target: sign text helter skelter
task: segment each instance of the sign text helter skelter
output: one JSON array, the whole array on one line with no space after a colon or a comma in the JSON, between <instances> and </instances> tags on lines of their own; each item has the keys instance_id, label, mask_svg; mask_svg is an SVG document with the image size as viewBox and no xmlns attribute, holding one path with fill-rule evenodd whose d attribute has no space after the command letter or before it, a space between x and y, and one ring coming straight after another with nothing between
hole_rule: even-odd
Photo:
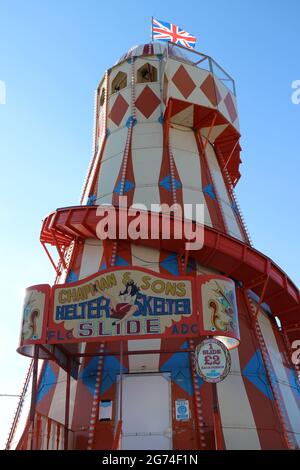
<instances>
[{"instance_id":1,"label":"sign text helter skelter","mask_svg":"<svg viewBox=\"0 0 300 470\"><path fill-rule=\"evenodd\" d=\"M73 284L53 287L53 305L48 328L48 343L86 341L102 338L117 339L121 337L176 337L180 335L193 336L198 334L197 310L194 295L194 279L187 277L171 278L139 268L122 269L116 268Z\"/></svg>"},{"instance_id":2,"label":"sign text helter skelter","mask_svg":"<svg viewBox=\"0 0 300 470\"><path fill-rule=\"evenodd\" d=\"M221 275L173 276L164 275L139 267L115 267L71 284L47 285L37 285L27 288L24 303L20 345L18 351L22 354L31 356L29 345L40 344L51 344L108 341L125 339L164 338L215 336L229 341L229 347L236 347L239 341L238 314L234 281Z\"/></svg>"}]
</instances>

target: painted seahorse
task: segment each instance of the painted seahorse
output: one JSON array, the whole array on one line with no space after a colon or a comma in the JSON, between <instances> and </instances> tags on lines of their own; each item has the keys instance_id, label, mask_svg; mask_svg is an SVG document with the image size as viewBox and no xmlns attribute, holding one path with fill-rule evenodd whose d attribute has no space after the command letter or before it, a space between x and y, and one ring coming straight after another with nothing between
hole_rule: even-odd
<instances>
[{"instance_id":1,"label":"painted seahorse","mask_svg":"<svg viewBox=\"0 0 300 470\"><path fill-rule=\"evenodd\" d=\"M222 312L219 311L219 306L217 302L212 300L210 300L208 305L212 310L212 323L216 328L218 330L226 331L228 330L228 326L230 322L230 319L228 320L221 319L222 315L223 316L227 317L226 313Z\"/></svg>"},{"instance_id":2,"label":"painted seahorse","mask_svg":"<svg viewBox=\"0 0 300 470\"><path fill-rule=\"evenodd\" d=\"M37 320L40 315L40 313L39 309L33 309L24 320L22 331L22 337L24 340L33 338L36 334L37 326Z\"/></svg>"}]
</instances>

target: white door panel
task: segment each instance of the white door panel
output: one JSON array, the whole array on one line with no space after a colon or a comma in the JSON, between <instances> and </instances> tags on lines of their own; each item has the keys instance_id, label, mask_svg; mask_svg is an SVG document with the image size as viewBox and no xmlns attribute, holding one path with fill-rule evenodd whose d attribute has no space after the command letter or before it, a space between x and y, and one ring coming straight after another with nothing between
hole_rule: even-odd
<instances>
[{"instance_id":1,"label":"white door panel","mask_svg":"<svg viewBox=\"0 0 300 470\"><path fill-rule=\"evenodd\" d=\"M165 374L130 374L123 376L122 391L122 418L123 422L122 433L122 450L133 450L140 449L149 450L164 450L171 449L172 436L171 429L170 400L170 382L169 377Z\"/></svg>"}]
</instances>

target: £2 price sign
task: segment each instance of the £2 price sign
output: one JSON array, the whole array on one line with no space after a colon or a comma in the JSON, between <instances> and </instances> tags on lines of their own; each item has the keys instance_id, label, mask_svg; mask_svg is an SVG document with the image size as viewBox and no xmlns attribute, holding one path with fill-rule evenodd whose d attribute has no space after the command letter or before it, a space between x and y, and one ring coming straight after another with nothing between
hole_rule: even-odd
<instances>
[{"instance_id":1,"label":"\u00a32 price sign","mask_svg":"<svg viewBox=\"0 0 300 470\"><path fill-rule=\"evenodd\" d=\"M222 381L229 373L231 365L231 361L230 354L226 346L217 339L212 338L205 340L198 345L195 350L195 361L196 371L205 382L216 383Z\"/></svg>"}]
</instances>

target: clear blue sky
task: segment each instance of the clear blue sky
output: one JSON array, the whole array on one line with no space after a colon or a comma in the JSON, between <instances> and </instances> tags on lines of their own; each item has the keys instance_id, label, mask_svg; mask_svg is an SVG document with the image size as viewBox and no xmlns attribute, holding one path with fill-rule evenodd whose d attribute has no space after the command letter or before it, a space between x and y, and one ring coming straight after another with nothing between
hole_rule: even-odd
<instances>
[{"instance_id":1,"label":"clear blue sky","mask_svg":"<svg viewBox=\"0 0 300 470\"><path fill-rule=\"evenodd\" d=\"M0 348L1 383L0 393L19 393L28 361L15 353L18 337L21 312L22 288L35 283L53 282L54 272L39 242L41 220L49 212L58 207L77 204L91 154L92 144L94 90L105 69L113 64L130 46L149 41L151 16L178 24L198 37L197 49L214 57L236 80L242 137L242 177L236 191L256 248L264 252L280 265L296 283L300 284L299 223L299 161L300 107L291 103L291 82L300 78L299 26L300 0L216 0L208 2L190 0L186 2L153 0L149 1L51 0L0 0L0 80L6 81L7 105L0 105L1 205L1 286L2 322ZM15 405L15 398L0 398L1 427L0 432L0 448L6 435Z\"/></svg>"}]
</instances>

